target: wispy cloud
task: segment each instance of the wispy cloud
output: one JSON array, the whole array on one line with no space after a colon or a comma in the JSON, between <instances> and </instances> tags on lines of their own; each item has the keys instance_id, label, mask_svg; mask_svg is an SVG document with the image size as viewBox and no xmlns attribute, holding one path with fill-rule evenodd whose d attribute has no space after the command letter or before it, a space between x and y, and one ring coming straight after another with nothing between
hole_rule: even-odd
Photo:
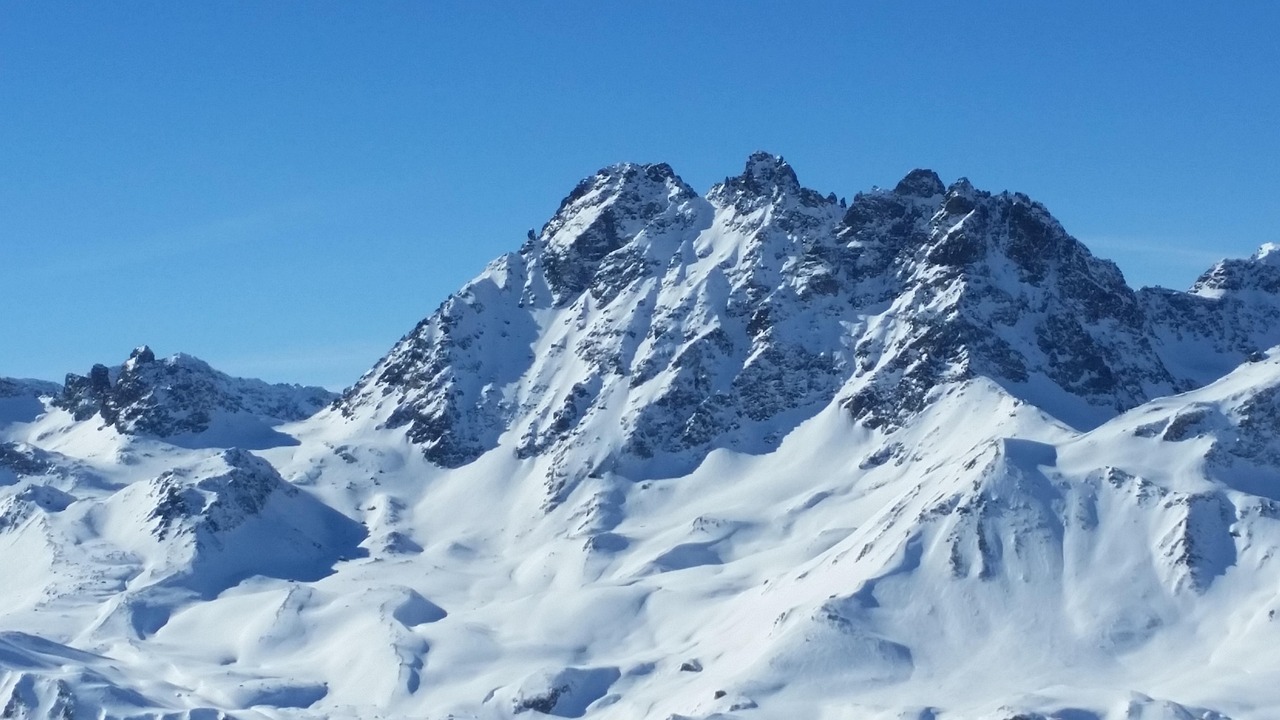
<instances>
[{"instance_id":1,"label":"wispy cloud","mask_svg":"<svg viewBox=\"0 0 1280 720\"><path fill-rule=\"evenodd\" d=\"M1141 237L1101 236L1094 236L1080 239L1095 253L1105 256L1112 253L1157 255L1166 258L1173 257L1181 261L1199 263L1206 267L1227 257L1249 255L1252 251L1245 253L1232 253L1221 243L1215 243L1199 240ZM1208 249L1215 245L1221 249Z\"/></svg>"},{"instance_id":2,"label":"wispy cloud","mask_svg":"<svg viewBox=\"0 0 1280 720\"><path fill-rule=\"evenodd\" d=\"M1257 242L1211 240L1202 238L1100 235L1079 237L1096 255L1115 261L1133 286L1160 286L1174 288L1187 288L1206 270L1224 258L1249 256L1257 249Z\"/></svg>"},{"instance_id":3,"label":"wispy cloud","mask_svg":"<svg viewBox=\"0 0 1280 720\"><path fill-rule=\"evenodd\" d=\"M101 238L101 250L89 253L77 254L62 253L44 267L27 267L23 271L59 275L93 273L137 267L141 265L193 257L214 249L230 249L256 242L287 229L302 226L315 210L313 203L297 201L257 208L247 212L198 222L142 236Z\"/></svg>"},{"instance_id":4,"label":"wispy cloud","mask_svg":"<svg viewBox=\"0 0 1280 720\"><path fill-rule=\"evenodd\" d=\"M321 385L331 390L340 390L352 384L382 356L389 350L392 340L380 343L370 342L339 343L321 346L284 346L269 350L244 354L214 355L203 358L216 368L235 376L259 378L273 382L285 382Z\"/></svg>"}]
</instances>

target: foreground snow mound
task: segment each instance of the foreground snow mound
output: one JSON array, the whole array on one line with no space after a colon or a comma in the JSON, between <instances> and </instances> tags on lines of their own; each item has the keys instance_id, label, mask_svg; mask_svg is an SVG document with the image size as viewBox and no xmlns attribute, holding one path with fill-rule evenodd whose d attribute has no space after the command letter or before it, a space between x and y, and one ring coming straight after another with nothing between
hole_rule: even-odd
<instances>
[{"instance_id":1,"label":"foreground snow mound","mask_svg":"<svg viewBox=\"0 0 1280 720\"><path fill-rule=\"evenodd\" d=\"M334 396L322 388L280 384L274 386L258 380L233 378L215 370L197 358L181 354L158 360L150 347L138 347L123 365L114 369L96 364L87 377L69 373L63 391L54 404L71 412L78 422L95 417L123 433L146 435L199 446L227 446L231 444L265 447L282 436L270 430L273 425L306 418L329 403Z\"/></svg>"},{"instance_id":2,"label":"foreground snow mound","mask_svg":"<svg viewBox=\"0 0 1280 720\"><path fill-rule=\"evenodd\" d=\"M524 680L516 692L512 707L515 714L534 711L538 713L557 717L574 718L583 717L590 705L605 696L611 684L619 678L620 674L617 668L566 668L553 672L543 672L535 674Z\"/></svg>"},{"instance_id":3,"label":"foreground snow mound","mask_svg":"<svg viewBox=\"0 0 1280 720\"><path fill-rule=\"evenodd\" d=\"M330 573L336 561L355 556L365 531L357 524L282 480L276 470L266 461L244 450L229 449L191 467L175 468L150 481L130 485L104 501L89 519L104 529L104 535L145 560L144 570L131 585L143 587L155 583L188 588L210 597L250 576L260 575L288 580L316 580Z\"/></svg>"},{"instance_id":4,"label":"foreground snow mound","mask_svg":"<svg viewBox=\"0 0 1280 720\"><path fill-rule=\"evenodd\" d=\"M156 692L144 694L130 684L119 668L106 658L83 652L21 632L2 632L0 636L0 717L24 720L99 718L106 720L129 718L150 718L172 720L222 720L226 715L212 708L182 710L180 705L165 700L180 690L154 681L148 683Z\"/></svg>"}]
</instances>

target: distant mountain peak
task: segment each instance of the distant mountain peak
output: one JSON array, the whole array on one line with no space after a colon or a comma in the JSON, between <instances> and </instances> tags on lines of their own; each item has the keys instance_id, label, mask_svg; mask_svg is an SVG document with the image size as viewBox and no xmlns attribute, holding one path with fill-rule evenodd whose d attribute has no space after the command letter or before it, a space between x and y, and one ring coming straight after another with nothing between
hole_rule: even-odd
<instances>
[{"instance_id":1,"label":"distant mountain peak","mask_svg":"<svg viewBox=\"0 0 1280 720\"><path fill-rule=\"evenodd\" d=\"M782 156L758 151L749 156L740 175L727 178L708 192L707 199L714 204L725 206L733 206L744 212L751 212L767 206L792 202L802 206L814 208L838 202L833 193L825 196L814 190L802 186L792 166Z\"/></svg>"},{"instance_id":2,"label":"distant mountain peak","mask_svg":"<svg viewBox=\"0 0 1280 720\"><path fill-rule=\"evenodd\" d=\"M1268 295L1280 294L1280 244L1265 243L1248 259L1233 258L1221 260L1199 277L1192 286L1191 293L1205 297L1219 297L1238 294L1247 291L1259 291Z\"/></svg>"},{"instance_id":3,"label":"distant mountain peak","mask_svg":"<svg viewBox=\"0 0 1280 720\"><path fill-rule=\"evenodd\" d=\"M1250 259L1274 267L1280 267L1280 243L1263 243Z\"/></svg>"},{"instance_id":4,"label":"distant mountain peak","mask_svg":"<svg viewBox=\"0 0 1280 720\"><path fill-rule=\"evenodd\" d=\"M761 194L797 192L800 186L796 173L782 156L758 151L749 156L742 174L736 178L731 178L726 181L740 183L743 188Z\"/></svg>"},{"instance_id":5,"label":"distant mountain peak","mask_svg":"<svg viewBox=\"0 0 1280 720\"><path fill-rule=\"evenodd\" d=\"M0 377L0 398L17 397L52 397L61 392L61 386L56 383L41 380Z\"/></svg>"},{"instance_id":6,"label":"distant mountain peak","mask_svg":"<svg viewBox=\"0 0 1280 720\"><path fill-rule=\"evenodd\" d=\"M947 189L935 171L928 169L915 169L908 173L894 188L894 192L900 195L922 198L932 198L944 194Z\"/></svg>"},{"instance_id":7,"label":"distant mountain peak","mask_svg":"<svg viewBox=\"0 0 1280 720\"><path fill-rule=\"evenodd\" d=\"M125 433L162 437L206 431L218 414L244 414L275 422L298 420L307 417L331 402L335 395L322 388L293 385L271 385L259 380L234 378L216 370L197 358L183 353L159 360L149 346L144 345L134 349L123 364L114 369L95 363L87 376L68 374L61 394L53 404L71 411L78 421L96 416Z\"/></svg>"}]
</instances>

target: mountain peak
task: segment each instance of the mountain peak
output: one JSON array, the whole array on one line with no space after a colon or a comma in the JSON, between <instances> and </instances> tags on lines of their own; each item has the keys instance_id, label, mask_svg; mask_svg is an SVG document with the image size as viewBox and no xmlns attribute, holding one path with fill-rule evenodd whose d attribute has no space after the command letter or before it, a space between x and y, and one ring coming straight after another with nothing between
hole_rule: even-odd
<instances>
[{"instance_id":1,"label":"mountain peak","mask_svg":"<svg viewBox=\"0 0 1280 720\"><path fill-rule=\"evenodd\" d=\"M1272 267L1280 267L1280 244L1274 243L1263 243L1251 258L1254 261Z\"/></svg>"},{"instance_id":2,"label":"mountain peak","mask_svg":"<svg viewBox=\"0 0 1280 720\"><path fill-rule=\"evenodd\" d=\"M626 163L607 167L585 179L564 199L556 213L544 227L540 236L528 246L526 255L537 255L556 304L568 302L588 287L600 261L648 229L651 233L670 224L680 224L689 218L691 202L697 199L697 194L666 164L641 165Z\"/></svg>"},{"instance_id":3,"label":"mountain peak","mask_svg":"<svg viewBox=\"0 0 1280 720\"><path fill-rule=\"evenodd\" d=\"M322 388L269 384L259 380L234 378L216 370L194 356L179 354L160 360L147 345L135 349L123 364L115 368L95 363L88 376L68 373L63 392L53 403L72 412L76 420L86 420L97 415L121 432L166 437L180 434L205 432L218 414L247 414L277 422L303 419L324 406L335 396Z\"/></svg>"},{"instance_id":4,"label":"mountain peak","mask_svg":"<svg viewBox=\"0 0 1280 720\"><path fill-rule=\"evenodd\" d=\"M129 356L124 365L125 369L132 370L142 365L151 364L156 362L156 355L148 345L142 345L135 348Z\"/></svg>"},{"instance_id":5,"label":"mountain peak","mask_svg":"<svg viewBox=\"0 0 1280 720\"><path fill-rule=\"evenodd\" d=\"M559 208L544 228L542 234L543 238L551 238L583 211L604 206L619 205L624 212L643 211L644 208L628 208L629 203L643 205L659 198L688 197L697 194L665 163L651 164L619 163L605 167L585 178L562 200Z\"/></svg>"},{"instance_id":6,"label":"mountain peak","mask_svg":"<svg viewBox=\"0 0 1280 720\"><path fill-rule=\"evenodd\" d=\"M937 174L934 170L920 168L913 170L906 175L894 188L895 194L921 198L931 198L946 193L946 188Z\"/></svg>"},{"instance_id":7,"label":"mountain peak","mask_svg":"<svg viewBox=\"0 0 1280 720\"><path fill-rule=\"evenodd\" d=\"M971 211L976 207L978 200L990 194L976 189L968 178L961 177L946 188L944 210L951 215L963 215Z\"/></svg>"},{"instance_id":8,"label":"mountain peak","mask_svg":"<svg viewBox=\"0 0 1280 720\"><path fill-rule=\"evenodd\" d=\"M1199 277L1192 286L1191 292L1196 295L1213 298L1248 291L1259 291L1267 295L1280 294L1280 245L1266 242L1248 259L1225 259L1218 262Z\"/></svg>"},{"instance_id":9,"label":"mountain peak","mask_svg":"<svg viewBox=\"0 0 1280 720\"><path fill-rule=\"evenodd\" d=\"M774 155L761 151L757 151L748 157L743 173L738 178L744 188L760 194L772 194L777 191L788 192L798 191L800 186L794 169L779 155Z\"/></svg>"},{"instance_id":10,"label":"mountain peak","mask_svg":"<svg viewBox=\"0 0 1280 720\"><path fill-rule=\"evenodd\" d=\"M757 150L748 157L742 174L727 178L709 191L707 199L717 206L727 207L732 206L743 212L752 212L768 206L784 206L814 209L837 204L834 193L824 196L820 192L801 186L793 167L781 156Z\"/></svg>"},{"instance_id":11,"label":"mountain peak","mask_svg":"<svg viewBox=\"0 0 1280 720\"><path fill-rule=\"evenodd\" d=\"M802 190L796 174L792 167L780 156L757 150L748 157L743 171L740 175L726 178L722 183L712 190L711 196L724 195L735 200L745 198L750 200L765 199L770 200L795 195Z\"/></svg>"},{"instance_id":12,"label":"mountain peak","mask_svg":"<svg viewBox=\"0 0 1280 720\"><path fill-rule=\"evenodd\" d=\"M706 204L684 191L666 166L616 165L583 182L529 250L461 291L396 346L339 404L345 416L365 415L386 428L400 428L441 468L465 465L494 449L512 432L516 457L552 457L551 492L555 497L601 467L642 475L667 462L690 468L713 448L768 448L808 414L838 399L865 425L892 430L923 410L942 387L983 375L1018 397L1034 401L1049 387L1068 423L1088 426L1172 387L1169 377L1144 336L1142 311L1114 265L1094 258L1039 205L1023 194L982 192L963 178L946 187L931 169L914 170L894 189L858 194L841 221L838 203L802 186L781 156L755 152L742 173L713 188ZM624 427L614 447L594 444L604 422Z\"/></svg>"}]
</instances>

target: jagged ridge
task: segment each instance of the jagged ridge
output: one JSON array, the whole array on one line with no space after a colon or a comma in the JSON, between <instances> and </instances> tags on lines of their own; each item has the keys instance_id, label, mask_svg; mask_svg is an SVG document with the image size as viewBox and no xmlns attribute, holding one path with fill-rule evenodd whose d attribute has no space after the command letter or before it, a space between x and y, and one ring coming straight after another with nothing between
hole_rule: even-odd
<instances>
[{"instance_id":1,"label":"jagged ridge","mask_svg":"<svg viewBox=\"0 0 1280 720\"><path fill-rule=\"evenodd\" d=\"M158 360L150 347L143 346L134 350L124 364L114 370L98 363L87 376L68 374L61 393L53 403L70 411L78 421L96 417L124 433L163 437L207 431L219 414L248 415L275 422L299 420L308 417L332 401L335 396L324 388L285 384L271 385L259 380L233 378L212 368L197 358L181 354Z\"/></svg>"},{"instance_id":2,"label":"jagged ridge","mask_svg":"<svg viewBox=\"0 0 1280 720\"><path fill-rule=\"evenodd\" d=\"M932 170L913 170L892 189L859 193L849 205L801 186L792 167L779 157L757 152L739 176L727 178L701 198L665 165L617 165L580 182L545 227L516 253L504 256L427 318L336 403L348 418L370 417L407 433L438 466L461 467L505 442L520 457L549 457L552 495L593 473L616 471L638 477L685 472L715 447L765 452L801 420L837 399L865 426L891 432L950 384L984 376L1077 427L1091 427L1145 400L1203 384L1235 366L1227 361L1213 373L1186 373L1165 330L1205 303L1207 282L1193 293L1133 292L1113 263L1095 258L1040 205L1023 194L981 192L963 178L947 187ZM1241 313L1215 313L1209 326L1233 339L1219 344L1232 352L1261 349L1260 339L1239 329ZM622 425L621 442L582 453L605 428Z\"/></svg>"}]
</instances>

